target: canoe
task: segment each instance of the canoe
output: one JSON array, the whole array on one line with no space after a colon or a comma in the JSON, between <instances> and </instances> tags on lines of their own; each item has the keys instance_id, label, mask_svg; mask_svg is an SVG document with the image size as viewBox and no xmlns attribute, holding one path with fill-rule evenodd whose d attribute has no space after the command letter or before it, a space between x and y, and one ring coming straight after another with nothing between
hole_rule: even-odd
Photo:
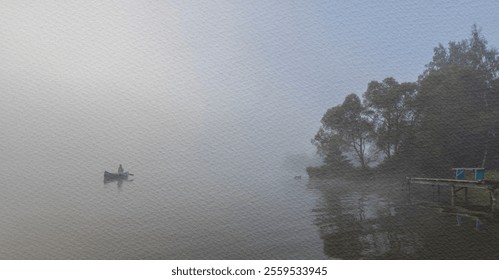
<instances>
[{"instance_id":1,"label":"canoe","mask_svg":"<svg viewBox=\"0 0 499 280\"><path fill-rule=\"evenodd\" d=\"M104 174L104 179L107 180L127 180L129 175L129 172L125 172L120 174L121 173L112 173L105 171Z\"/></svg>"}]
</instances>

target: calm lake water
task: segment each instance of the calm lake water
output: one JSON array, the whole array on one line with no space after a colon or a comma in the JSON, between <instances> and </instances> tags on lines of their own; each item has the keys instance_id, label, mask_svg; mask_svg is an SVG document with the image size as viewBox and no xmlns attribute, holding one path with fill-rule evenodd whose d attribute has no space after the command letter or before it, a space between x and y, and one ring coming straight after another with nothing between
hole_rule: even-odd
<instances>
[{"instance_id":1,"label":"calm lake water","mask_svg":"<svg viewBox=\"0 0 499 280\"><path fill-rule=\"evenodd\" d=\"M490 199L487 191L470 190L466 201L462 190L452 202L449 188L441 187L439 192L437 187L420 185L405 186L402 180L377 180L366 182L315 180L310 182L309 187L321 190L322 195L315 211L326 255L334 258L355 259L499 259L499 217L496 206L490 204Z\"/></svg>"},{"instance_id":2,"label":"calm lake water","mask_svg":"<svg viewBox=\"0 0 499 280\"><path fill-rule=\"evenodd\" d=\"M280 168L285 156L278 147L269 147L265 132L252 130L243 124L252 122L250 117L240 120L227 117L229 113L204 108L213 102L191 92L189 97L171 96L164 87L152 88L142 95L144 85L95 84L60 81L39 81L36 85L30 80L2 93L5 101L1 103L0 168L2 191L0 195L0 258L7 259L326 259L313 211L320 191L306 188L306 180L295 180ZM120 163L135 176L133 182L103 184L103 171L116 171Z\"/></svg>"},{"instance_id":3,"label":"calm lake water","mask_svg":"<svg viewBox=\"0 0 499 280\"><path fill-rule=\"evenodd\" d=\"M85 170L85 175L71 174L59 175L55 181L53 175L46 179L24 178L4 184L2 198L0 202L1 215L0 224L0 257L11 259L210 259L325 259L318 229L314 224L315 215L312 211L317 199L317 191L307 189L304 182L291 179L271 180L245 180L237 179L219 182L168 177L168 174L152 174L138 168L134 169L136 179L132 182L103 184L101 172Z\"/></svg>"},{"instance_id":4,"label":"calm lake water","mask_svg":"<svg viewBox=\"0 0 499 280\"><path fill-rule=\"evenodd\" d=\"M202 114L188 100L167 98L160 91L141 96L123 93L127 88L104 92L98 84L93 87L51 82L46 85L54 94L37 94L37 87L9 91L1 104L0 167L2 191L0 195L0 258L5 259L330 259L393 259L448 259L499 258L499 220L489 204L487 194L470 192L468 203L459 198L452 205L448 191L443 189L439 196L432 187L422 186L407 189L400 180L383 180L357 181L293 179L294 174L280 168L285 157L285 150L279 142L275 145L266 136L266 130L253 130L251 117L227 121L225 111L219 115L209 110ZM103 184L103 171L116 171L119 163L135 175L133 182Z\"/></svg>"}]
</instances>

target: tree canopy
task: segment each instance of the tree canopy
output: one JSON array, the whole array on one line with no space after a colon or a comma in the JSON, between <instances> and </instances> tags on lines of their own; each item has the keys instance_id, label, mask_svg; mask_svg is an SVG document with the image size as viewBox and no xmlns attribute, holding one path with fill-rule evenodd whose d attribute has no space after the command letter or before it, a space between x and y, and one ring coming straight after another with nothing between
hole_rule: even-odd
<instances>
[{"instance_id":1,"label":"tree canopy","mask_svg":"<svg viewBox=\"0 0 499 280\"><path fill-rule=\"evenodd\" d=\"M313 141L319 149L320 153L324 155L329 163L335 163L336 165L341 162L347 162L346 158L349 156L355 158L362 168L366 169L371 160L368 150L372 135L373 128L371 123L367 117L365 108L361 102L360 98L354 94L350 94L345 99L343 103L328 110L324 115L321 121L322 126ZM340 153L346 153L346 156Z\"/></svg>"},{"instance_id":2,"label":"tree canopy","mask_svg":"<svg viewBox=\"0 0 499 280\"><path fill-rule=\"evenodd\" d=\"M498 50L490 47L479 29L474 24L470 38L458 42L450 41L447 48L440 44L434 49L433 60L427 64L425 69L416 82L400 82L390 76L381 81L371 81L360 99L356 94L349 94L342 104L331 108L325 113L321 121L321 126L313 141L324 160L324 168L337 169L341 167L352 168L352 163L360 169L368 169L375 160L378 169L389 166L401 168L406 167L434 174L445 172L451 167L476 167L499 168L499 59Z\"/></svg>"}]
</instances>

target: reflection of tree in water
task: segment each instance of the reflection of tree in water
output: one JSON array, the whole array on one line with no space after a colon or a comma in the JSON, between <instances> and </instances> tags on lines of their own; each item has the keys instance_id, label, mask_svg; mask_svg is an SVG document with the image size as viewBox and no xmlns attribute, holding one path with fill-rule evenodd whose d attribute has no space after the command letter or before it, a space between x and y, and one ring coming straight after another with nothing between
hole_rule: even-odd
<instances>
[{"instance_id":1,"label":"reflection of tree in water","mask_svg":"<svg viewBox=\"0 0 499 280\"><path fill-rule=\"evenodd\" d=\"M446 202L436 201L409 201L411 196L396 183L378 182L361 183L325 181L318 180L310 183L309 187L321 189L322 196L315 211L317 224L324 243L324 252L332 258L355 259L494 259L499 258L499 221L494 213L476 212L480 214L470 212L471 206L465 208L452 206ZM456 216L456 211L460 213L473 213L464 215Z\"/></svg>"},{"instance_id":2,"label":"reflection of tree in water","mask_svg":"<svg viewBox=\"0 0 499 280\"><path fill-rule=\"evenodd\" d=\"M402 209L371 192L363 192L362 189L367 187L361 182L357 184L346 183L323 186L314 186L322 190L322 198L317 213L317 223L320 229L321 237L324 241L324 250L329 257L349 259L376 258L409 258L421 245L418 235L409 229L401 226L401 217L410 217L410 213L399 213Z\"/></svg>"}]
</instances>

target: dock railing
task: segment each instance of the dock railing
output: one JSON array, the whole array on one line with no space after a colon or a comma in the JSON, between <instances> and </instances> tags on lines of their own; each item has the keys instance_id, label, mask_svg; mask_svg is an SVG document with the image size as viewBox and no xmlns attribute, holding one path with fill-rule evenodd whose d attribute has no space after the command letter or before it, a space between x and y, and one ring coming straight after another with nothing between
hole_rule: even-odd
<instances>
[{"instance_id":1,"label":"dock railing","mask_svg":"<svg viewBox=\"0 0 499 280\"><path fill-rule=\"evenodd\" d=\"M429 178L407 177L407 183L410 185L414 184L425 185L430 185L438 187L438 191L440 192L440 187L442 186L451 187L451 194L454 198L459 191L464 190L465 198L467 198L468 189L475 189L484 190L489 192L491 201L494 202L496 201L495 190L499 188L499 181L491 180L486 180L484 175L486 171L482 168L454 168L452 169L455 173L455 179L437 178ZM466 180L465 173L467 171L472 171L474 175L475 180Z\"/></svg>"}]
</instances>

